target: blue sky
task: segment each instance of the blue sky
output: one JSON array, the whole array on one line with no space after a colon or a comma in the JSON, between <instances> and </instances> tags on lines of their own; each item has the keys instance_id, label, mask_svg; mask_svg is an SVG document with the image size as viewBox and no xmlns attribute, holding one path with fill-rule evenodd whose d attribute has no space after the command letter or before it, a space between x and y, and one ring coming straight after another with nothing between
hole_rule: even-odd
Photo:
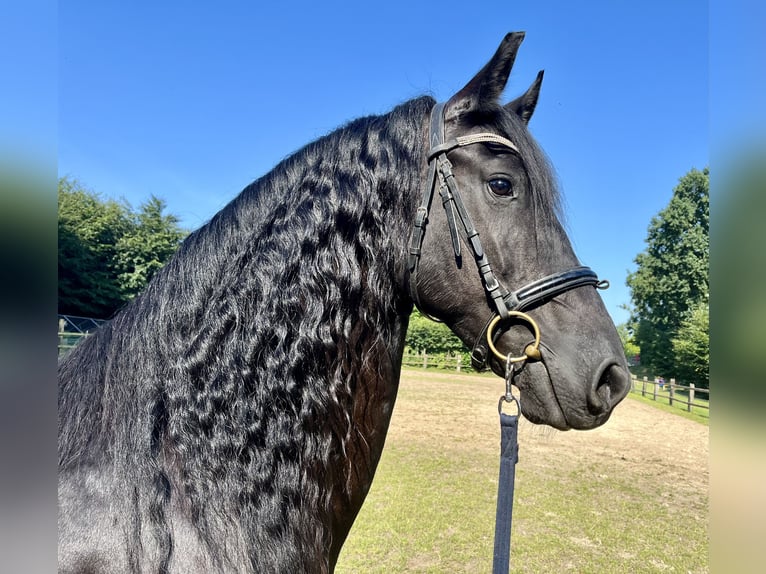
<instances>
[{"instance_id":1,"label":"blue sky","mask_svg":"<svg viewBox=\"0 0 766 574\"><path fill-rule=\"evenodd\" d=\"M540 100L530 128L556 168L564 196L569 234L581 260L611 282L611 289L601 293L615 322L625 322L630 295L624 280L643 244L650 219L667 205L680 176L708 165L708 5L700 0L523 3L510 1L444 2L287 2L263 7L254 2L189 3L172 1L119 3L72 0L59 5L58 100L58 171L106 197L124 198L136 206L153 194L163 199L189 230L200 226L247 185L298 148L357 116L384 112L401 102L426 92L443 101L464 85L488 60L507 31L527 31L505 96L510 99L523 92L541 68L546 72Z\"/></svg>"}]
</instances>

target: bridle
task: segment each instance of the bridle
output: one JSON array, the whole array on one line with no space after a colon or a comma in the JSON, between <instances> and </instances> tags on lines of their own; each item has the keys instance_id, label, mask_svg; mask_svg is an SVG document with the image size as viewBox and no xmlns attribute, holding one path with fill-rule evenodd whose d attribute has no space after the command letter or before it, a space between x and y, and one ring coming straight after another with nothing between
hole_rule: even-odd
<instances>
[{"instance_id":1,"label":"bridle","mask_svg":"<svg viewBox=\"0 0 766 574\"><path fill-rule=\"evenodd\" d=\"M518 457L517 429L521 406L519 401L512 393L512 385L515 377L527 360L540 360L540 331L535 321L522 310L541 304L562 293L583 286L590 285L602 289L608 287L608 282L599 280L595 272L587 267L579 266L541 278L513 291L506 288L496 277L484 251L478 233L463 203L447 154L457 148L484 142L503 146L518 154L518 148L510 140L497 134L483 133L460 136L444 142L444 103L439 103L432 109L430 121L430 149L428 155L428 176L417 211L409 248L409 292L415 304L422 310L417 288L420 257L431 203L437 187L444 207L456 263L461 259L461 239L456 220L461 221L467 242L473 253L493 313L475 343L471 356L473 367L479 370L485 369L490 351L506 364L506 391L498 403L501 431L501 449L493 557L493 574L507 574L510 567L510 545L515 468ZM498 336L493 335L493 330L500 322L507 321L513 317L521 318L533 326L535 341L524 349L524 354L516 357L502 355L493 345ZM503 403L516 403L517 414L508 415L503 412Z\"/></svg>"},{"instance_id":2,"label":"bridle","mask_svg":"<svg viewBox=\"0 0 766 574\"><path fill-rule=\"evenodd\" d=\"M507 289L496 277L482 246L479 235L465 207L452 171L452 165L447 157L448 153L454 149L480 143L489 143L500 145L518 154L518 147L512 142L499 134L487 133L469 134L444 142L444 103L438 103L432 109L430 121L430 149L428 155L428 175L416 216L410 242L409 255L409 292L415 304L422 310L417 288L420 259L431 203L437 188L445 211L454 254L457 262L461 257L461 240L457 224L458 218L462 225L468 245L473 253L485 291L491 303L492 314L474 345L471 357L474 368L481 370L485 368L491 348L502 360L506 358L494 351L492 330L490 326L509 319L513 315L524 315L521 311L549 300L557 295L588 284L601 289L608 287L608 282L599 280L596 273L588 267L580 266L546 276L514 291ZM528 358L540 359L538 350L535 355Z\"/></svg>"}]
</instances>

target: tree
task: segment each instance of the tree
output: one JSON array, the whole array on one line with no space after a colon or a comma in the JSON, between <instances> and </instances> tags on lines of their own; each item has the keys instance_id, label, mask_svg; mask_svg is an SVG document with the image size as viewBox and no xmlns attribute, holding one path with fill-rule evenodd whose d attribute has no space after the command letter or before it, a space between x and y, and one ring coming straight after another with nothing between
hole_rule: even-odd
<instances>
[{"instance_id":1,"label":"tree","mask_svg":"<svg viewBox=\"0 0 766 574\"><path fill-rule=\"evenodd\" d=\"M101 318L108 317L125 302L124 295L115 279L116 271L114 264L118 240L125 234L130 225L126 206L111 200L104 201L97 195L85 189L76 181L61 177L58 183L58 308L60 313Z\"/></svg>"},{"instance_id":2,"label":"tree","mask_svg":"<svg viewBox=\"0 0 766 574\"><path fill-rule=\"evenodd\" d=\"M675 375L686 383L692 383L699 388L709 388L709 305L704 302L695 307L681 325L676 335L672 341L673 350L677 360Z\"/></svg>"},{"instance_id":3,"label":"tree","mask_svg":"<svg viewBox=\"0 0 766 574\"><path fill-rule=\"evenodd\" d=\"M640 353L640 347L636 344L633 336L630 331L629 326L625 323L617 325L617 331L622 343L625 356L630 365Z\"/></svg>"},{"instance_id":4,"label":"tree","mask_svg":"<svg viewBox=\"0 0 766 574\"><path fill-rule=\"evenodd\" d=\"M153 274L163 265L176 249L185 235L175 216L162 214L166 203L153 196L135 212L126 201L103 200L99 195L86 189L76 180L61 178L58 183L58 270L58 308L60 313L98 318L107 318L142 290Z\"/></svg>"},{"instance_id":5,"label":"tree","mask_svg":"<svg viewBox=\"0 0 766 574\"><path fill-rule=\"evenodd\" d=\"M115 263L118 271L118 282L124 295L132 297L141 291L155 273L169 258L176 250L186 234L178 225L178 218L172 214L162 215L167 204L162 200L152 196L147 202L141 205L139 211L133 215L129 231L118 240Z\"/></svg>"},{"instance_id":6,"label":"tree","mask_svg":"<svg viewBox=\"0 0 766 574\"><path fill-rule=\"evenodd\" d=\"M461 340L444 324L435 322L425 317L419 310L415 309L411 315L405 341L406 346L415 351L424 351L434 354L441 354L448 353L453 354L463 352L467 350Z\"/></svg>"},{"instance_id":7,"label":"tree","mask_svg":"<svg viewBox=\"0 0 766 574\"><path fill-rule=\"evenodd\" d=\"M706 167L702 172L694 169L681 178L667 207L651 220L646 241L647 249L636 257L637 270L628 276L627 283L631 291L633 310L629 325L640 348L642 364L649 366L657 373L667 376L675 374L677 359L674 354L672 341L677 335L681 326L695 307L707 303L709 290L708 276L709 264L709 171Z\"/></svg>"}]
</instances>

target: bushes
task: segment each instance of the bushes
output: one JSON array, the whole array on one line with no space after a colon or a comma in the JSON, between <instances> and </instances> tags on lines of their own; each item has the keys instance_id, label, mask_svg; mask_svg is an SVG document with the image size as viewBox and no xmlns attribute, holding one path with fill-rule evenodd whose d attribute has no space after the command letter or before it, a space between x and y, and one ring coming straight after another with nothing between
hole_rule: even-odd
<instances>
[{"instance_id":1,"label":"bushes","mask_svg":"<svg viewBox=\"0 0 766 574\"><path fill-rule=\"evenodd\" d=\"M444 323L437 323L427 318L415 309L411 316L405 342L406 347L415 352L420 352L424 350L429 354L459 353L467 350L464 344L452 332Z\"/></svg>"},{"instance_id":2,"label":"bushes","mask_svg":"<svg viewBox=\"0 0 766 574\"><path fill-rule=\"evenodd\" d=\"M422 355L424 351L428 356L428 366L441 369L456 370L456 357L460 356L462 361L461 370L466 371L471 371L470 351L462 342L446 325L432 321L415 309L410 317L409 325L405 341L405 365L414 366L422 366L422 360L416 359L412 355Z\"/></svg>"}]
</instances>

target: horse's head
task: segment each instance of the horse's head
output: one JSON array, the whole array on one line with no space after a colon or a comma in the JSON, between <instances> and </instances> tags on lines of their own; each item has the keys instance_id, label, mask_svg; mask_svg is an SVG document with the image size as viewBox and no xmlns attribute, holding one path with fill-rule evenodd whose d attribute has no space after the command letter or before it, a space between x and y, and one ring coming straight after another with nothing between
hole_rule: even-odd
<instances>
[{"instance_id":1,"label":"horse's head","mask_svg":"<svg viewBox=\"0 0 766 574\"><path fill-rule=\"evenodd\" d=\"M410 254L410 292L423 311L444 321L470 348L478 344L474 353L502 377L507 366L496 354L523 355L534 334L527 321L507 317L509 310L524 310L539 326L541 337L538 353L524 361L515 381L521 393L522 412L529 420L561 428L592 428L604 423L617 403L627 394L630 381L620 339L596 289L598 282L593 272L579 264L558 216L558 198L554 178L545 158L526 129L538 99L542 72L524 95L504 106L498 104L524 33L508 34L491 61L461 90L433 112L430 127L429 183L417 219L423 222L427 211L427 226L416 223ZM503 316L491 331L497 353L487 351L486 336L488 321L495 316Z\"/></svg>"}]
</instances>

